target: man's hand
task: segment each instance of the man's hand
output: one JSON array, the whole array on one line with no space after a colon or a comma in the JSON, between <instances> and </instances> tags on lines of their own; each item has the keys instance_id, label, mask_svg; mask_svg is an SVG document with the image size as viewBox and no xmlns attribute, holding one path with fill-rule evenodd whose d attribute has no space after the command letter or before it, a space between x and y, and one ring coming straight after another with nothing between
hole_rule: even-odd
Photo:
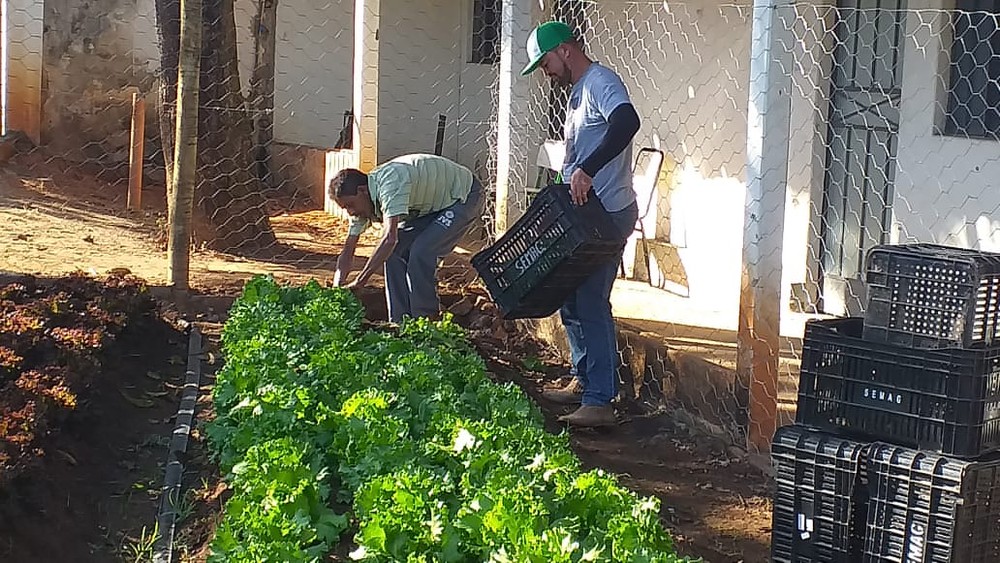
<instances>
[{"instance_id":1,"label":"man's hand","mask_svg":"<svg viewBox=\"0 0 1000 563\"><path fill-rule=\"evenodd\" d=\"M401 220L401 216L395 216L385 219L383 231L383 235L381 240L368 260L353 282L352 282L345 287L352 290L364 287L375 272L381 270L394 249L398 241L398 232L399 224Z\"/></svg>"},{"instance_id":2,"label":"man's hand","mask_svg":"<svg viewBox=\"0 0 1000 563\"><path fill-rule=\"evenodd\" d=\"M355 251L359 237L356 235L349 235L345 241L343 248L337 260L333 281L333 286L338 287L343 286L353 269L353 262Z\"/></svg>"},{"instance_id":3,"label":"man's hand","mask_svg":"<svg viewBox=\"0 0 1000 563\"><path fill-rule=\"evenodd\" d=\"M570 178L570 186L571 200L578 205L584 205L587 201L587 195L592 186L593 179L585 172L580 168L576 168L573 172Z\"/></svg>"}]
</instances>

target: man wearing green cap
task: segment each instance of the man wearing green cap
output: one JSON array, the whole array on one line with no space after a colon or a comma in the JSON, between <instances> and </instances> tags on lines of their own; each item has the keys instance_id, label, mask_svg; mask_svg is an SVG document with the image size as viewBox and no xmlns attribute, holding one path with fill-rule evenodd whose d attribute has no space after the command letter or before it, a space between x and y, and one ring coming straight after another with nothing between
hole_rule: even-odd
<instances>
[{"instance_id":1,"label":"man wearing green cap","mask_svg":"<svg viewBox=\"0 0 1000 563\"><path fill-rule=\"evenodd\" d=\"M589 277L561 308L560 313L570 344L574 378L566 387L546 391L543 396L553 401L565 404L581 404L578 410L559 419L577 426L603 426L617 423L611 403L617 392L619 358L616 343L616 332L610 304L610 296L622 250L639 214L632 184L631 143L640 126L640 121L623 82L615 72L593 61L587 56L567 25L557 21L542 23L528 36L527 49L530 61L521 74L526 75L540 67L555 83L571 88L564 129L565 155L562 172L564 178L568 178L573 201L579 205L585 202L591 187L622 236L618 259L605 264Z\"/></svg>"}]
</instances>

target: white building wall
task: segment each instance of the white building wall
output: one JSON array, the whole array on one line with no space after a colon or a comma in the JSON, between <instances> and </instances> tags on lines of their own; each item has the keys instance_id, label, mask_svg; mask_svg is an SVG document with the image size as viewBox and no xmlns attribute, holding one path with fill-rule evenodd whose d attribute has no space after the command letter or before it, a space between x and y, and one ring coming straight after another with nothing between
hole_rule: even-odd
<instances>
[{"instance_id":1,"label":"white building wall","mask_svg":"<svg viewBox=\"0 0 1000 563\"><path fill-rule=\"evenodd\" d=\"M258 1L250 0L234 0L234 11L237 40L237 49L238 65L243 94L247 96L250 90L250 78L252 73L254 52L253 37L253 21L257 8ZM297 2L301 0L292 0Z\"/></svg>"},{"instance_id":2,"label":"white building wall","mask_svg":"<svg viewBox=\"0 0 1000 563\"><path fill-rule=\"evenodd\" d=\"M448 116L444 154L485 174L489 159L488 150L496 101L497 66L468 63L472 0L382 0L383 27L380 31L380 128L380 161L406 152L433 151L439 113ZM334 146L342 128L344 112L352 108L353 86L354 0L283 0L278 3L277 21L274 132L276 142L328 148ZM235 0L235 11L240 77L244 93L248 96L253 65L253 21L258 3L251 0ZM133 55L153 72L159 69L159 51L153 0L138 0L137 11L142 16L137 22Z\"/></svg>"},{"instance_id":3,"label":"white building wall","mask_svg":"<svg viewBox=\"0 0 1000 563\"><path fill-rule=\"evenodd\" d=\"M333 147L339 137L343 122L343 114L352 108L353 86L353 18L354 2L350 0L294 0L278 2L278 32L276 44L276 53L274 134L277 140L284 143L323 147Z\"/></svg>"},{"instance_id":4,"label":"white building wall","mask_svg":"<svg viewBox=\"0 0 1000 563\"><path fill-rule=\"evenodd\" d=\"M405 153L433 151L439 113L447 115L452 125L459 107L460 81L462 57L461 12L448 0L382 0L379 51L379 162ZM447 139L443 155L454 158L457 146L453 139Z\"/></svg>"},{"instance_id":5,"label":"white building wall","mask_svg":"<svg viewBox=\"0 0 1000 563\"><path fill-rule=\"evenodd\" d=\"M657 237L675 244L690 285L691 297L683 302L688 310L726 312L718 318L735 318L738 296L746 131L746 64L749 41L749 4L737 6L694 0L682 3L601 2L588 18L592 28L587 46L594 57L621 72L644 121L635 148L646 145L662 148L678 166L667 196L660 199ZM903 80L893 207L893 242L930 241L1000 251L1000 192L991 184L1000 174L1000 142L947 136L940 133L947 97L951 17L949 0L912 0L908 6L903 54ZM805 283L808 290L816 290L820 244L830 79L835 46L833 1L824 1L784 7L783 24L793 28L793 73L789 133L788 189L784 219L782 303L788 309L791 285Z\"/></svg>"},{"instance_id":6,"label":"white building wall","mask_svg":"<svg viewBox=\"0 0 1000 563\"><path fill-rule=\"evenodd\" d=\"M447 133L456 137L457 148L455 156L458 162L469 167L486 183L495 173L495 152L491 141L496 129L496 115L498 72L498 66L478 64L464 63L461 73L462 95L459 102L458 119L454 124L449 117L449 128Z\"/></svg>"},{"instance_id":7,"label":"white building wall","mask_svg":"<svg viewBox=\"0 0 1000 563\"><path fill-rule=\"evenodd\" d=\"M953 2L938 0L910 0L909 8L917 11L908 13L903 68L903 80L894 208L893 237L900 241L935 241L945 244L994 251L1000 250L1000 192L997 188L997 180L1000 176L1000 142L946 136L938 133L947 99L946 95L951 31L949 15L938 10L953 7Z\"/></svg>"},{"instance_id":8,"label":"white building wall","mask_svg":"<svg viewBox=\"0 0 1000 563\"><path fill-rule=\"evenodd\" d=\"M596 11L588 15L591 31L586 40L592 58L620 72L643 123L634 145L634 154L645 145L665 151L665 168L674 170L668 186L661 186L656 205L656 237L675 245L689 288L688 308L731 313L734 328L739 296L745 190L747 95L750 30L749 5L723 5L707 0L676 3L614 1L601 2Z\"/></svg>"},{"instance_id":9,"label":"white building wall","mask_svg":"<svg viewBox=\"0 0 1000 563\"><path fill-rule=\"evenodd\" d=\"M132 31L134 39L131 47L134 60L136 65L145 65L147 70L151 72L159 71L160 65L158 35L155 11L155 0L136 0L136 12L137 16L132 22Z\"/></svg>"},{"instance_id":10,"label":"white building wall","mask_svg":"<svg viewBox=\"0 0 1000 563\"><path fill-rule=\"evenodd\" d=\"M8 0L3 6L5 63L3 67L4 75L2 79L3 119L2 133L12 130L22 131L37 144L41 137L43 42L43 3L26 0Z\"/></svg>"},{"instance_id":11,"label":"white building wall","mask_svg":"<svg viewBox=\"0 0 1000 563\"><path fill-rule=\"evenodd\" d=\"M718 328L735 329L738 309L744 215L751 2L724 4L703 0L670 3L612 0L589 7L587 48L592 57L621 73L643 121L633 151L648 145L662 150L668 155L664 167L672 171L657 196L655 237L675 246L682 271L668 277L687 280L689 297L682 302L686 309L729 320ZM831 1L786 7L782 21L799 41L789 47L797 64L793 70L789 132L788 188L784 217L782 304L787 309L793 284L815 285L818 260L818 218L822 201L830 64L833 49Z\"/></svg>"},{"instance_id":12,"label":"white building wall","mask_svg":"<svg viewBox=\"0 0 1000 563\"><path fill-rule=\"evenodd\" d=\"M340 134L344 112L352 108L353 84L353 0L283 0L278 3L275 53L274 138L277 142L327 148L333 148ZM253 19L256 13L257 1L237 0L235 5L240 74L245 94L249 94L249 84L253 68Z\"/></svg>"},{"instance_id":13,"label":"white building wall","mask_svg":"<svg viewBox=\"0 0 1000 563\"><path fill-rule=\"evenodd\" d=\"M382 0L382 27L380 31L379 160L383 161L405 153L434 151L439 115L445 115L447 120L442 154L472 168L482 173L486 167L488 139L492 126L497 68L492 65L468 64L471 33L471 0Z\"/></svg>"},{"instance_id":14,"label":"white building wall","mask_svg":"<svg viewBox=\"0 0 1000 563\"><path fill-rule=\"evenodd\" d=\"M344 111L351 109L352 100L353 22L354 0L284 0L278 3L277 22L274 127L275 140L284 143L321 147L332 147L338 139L342 124ZM136 62L145 64L150 71L158 71L160 64L154 0L138 0L137 12L140 16L135 22L132 55ZM253 22L258 2L251 0L236 0L234 5L240 78L244 95L248 95L253 67Z\"/></svg>"},{"instance_id":15,"label":"white building wall","mask_svg":"<svg viewBox=\"0 0 1000 563\"><path fill-rule=\"evenodd\" d=\"M823 0L784 8L781 13L782 26L791 30L796 42L791 47L791 54L795 67L792 71L791 107L789 129L789 142L788 189L785 208L784 226L782 303L789 303L792 284L804 284L811 299L817 296L820 255L821 221L825 173L832 59L836 41L833 32L836 13L833 0Z\"/></svg>"}]
</instances>

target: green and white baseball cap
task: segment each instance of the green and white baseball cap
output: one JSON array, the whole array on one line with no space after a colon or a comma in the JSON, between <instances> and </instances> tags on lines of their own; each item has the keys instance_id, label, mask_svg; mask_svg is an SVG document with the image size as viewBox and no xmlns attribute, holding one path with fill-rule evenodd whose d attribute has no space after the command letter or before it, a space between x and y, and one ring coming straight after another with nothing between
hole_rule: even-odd
<instances>
[{"instance_id":1,"label":"green and white baseball cap","mask_svg":"<svg viewBox=\"0 0 1000 563\"><path fill-rule=\"evenodd\" d=\"M537 68L545 54L551 51L563 43L573 38L573 33L569 26L559 21L550 21L540 24L530 35L527 42L527 50L530 62L523 70L521 74L526 75L532 72Z\"/></svg>"}]
</instances>

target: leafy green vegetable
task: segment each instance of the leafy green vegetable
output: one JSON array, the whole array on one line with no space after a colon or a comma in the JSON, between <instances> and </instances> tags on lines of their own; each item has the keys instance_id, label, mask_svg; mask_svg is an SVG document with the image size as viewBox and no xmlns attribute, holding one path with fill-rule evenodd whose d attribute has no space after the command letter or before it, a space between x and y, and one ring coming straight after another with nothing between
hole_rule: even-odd
<instances>
[{"instance_id":1,"label":"leafy green vegetable","mask_svg":"<svg viewBox=\"0 0 1000 563\"><path fill-rule=\"evenodd\" d=\"M308 444L298 443L288 437L261 442L249 448L243 461L232 468L231 484L236 494L226 503L225 516L212 545L211 561L283 561L294 562L319 561L339 539L340 534L348 527L347 516L337 514L328 506L329 488L321 459Z\"/></svg>"},{"instance_id":2,"label":"leafy green vegetable","mask_svg":"<svg viewBox=\"0 0 1000 563\"><path fill-rule=\"evenodd\" d=\"M631 561L682 562L673 552L672 540L659 523L659 502L653 498L639 498L602 471L584 471L570 449L567 436L545 433L539 409L514 384L495 385L460 327L447 316L437 323L422 319L405 321L395 333L362 330L363 307L349 291L323 288L314 282L298 287L279 286L272 278L254 277L233 306L221 338L226 359L213 393L217 416L207 430L213 450L234 492L212 544L212 561L321 561L348 529L355 529L353 559L366 561L531 562ZM335 501L353 506L351 519L329 508Z\"/></svg>"}]
</instances>

